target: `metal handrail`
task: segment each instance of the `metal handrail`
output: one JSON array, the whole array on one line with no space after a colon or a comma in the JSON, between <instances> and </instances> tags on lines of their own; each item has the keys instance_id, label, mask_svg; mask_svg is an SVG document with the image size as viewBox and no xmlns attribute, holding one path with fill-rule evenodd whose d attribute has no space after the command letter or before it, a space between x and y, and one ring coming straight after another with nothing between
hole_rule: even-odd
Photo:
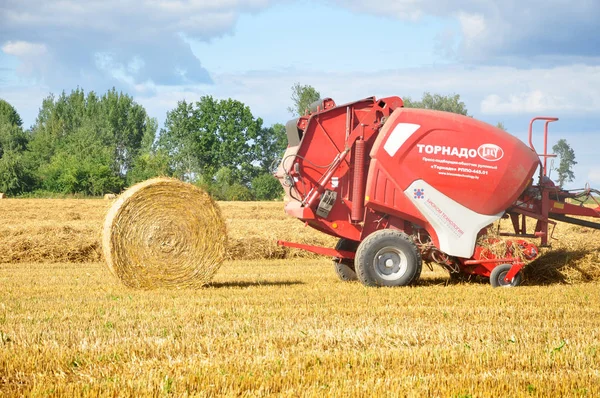
<instances>
[{"instance_id":1,"label":"metal handrail","mask_svg":"<svg viewBox=\"0 0 600 398\"><path fill-rule=\"evenodd\" d=\"M547 177L547 159L550 158L556 157L556 154L548 154L547 149L548 131L548 127L549 123L554 122L559 120L559 118L555 117L538 116L533 118L530 122L529 127L529 145L532 150L538 154L538 156L543 157L543 175ZM533 129L533 125L536 120L542 120L546 121L544 125L544 150L543 154L537 153L532 141Z\"/></svg>"}]
</instances>

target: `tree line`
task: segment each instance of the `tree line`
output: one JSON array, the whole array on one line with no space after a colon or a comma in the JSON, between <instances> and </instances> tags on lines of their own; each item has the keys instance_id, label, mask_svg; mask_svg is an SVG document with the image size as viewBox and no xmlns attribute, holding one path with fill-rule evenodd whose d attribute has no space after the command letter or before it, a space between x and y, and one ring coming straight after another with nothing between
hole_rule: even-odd
<instances>
[{"instance_id":1,"label":"tree line","mask_svg":"<svg viewBox=\"0 0 600 398\"><path fill-rule=\"evenodd\" d=\"M159 130L157 120L149 116L144 108L128 95L113 89L101 96L78 88L69 94L51 95L44 99L35 122L29 129L25 130L18 112L7 102L0 99L0 191L12 195L51 196L55 194L101 195L105 193L116 193L137 182L156 176L173 176L202 186L220 200L268 200L280 197L281 187L272 175L274 161L284 151L286 144L284 125L278 124L268 127L263 125L263 120L253 116L248 106L234 99L218 100L210 96L204 96L194 103L180 101L175 109L168 112L164 127Z\"/></svg>"},{"instance_id":2,"label":"tree line","mask_svg":"<svg viewBox=\"0 0 600 398\"><path fill-rule=\"evenodd\" d=\"M107 193L118 193L128 186L155 176L172 176L201 186L218 200L270 200L280 198L283 192L279 183L272 175L278 159L283 153L287 145L285 126L279 123L266 127L261 117L255 117L248 106L234 99L219 100L205 95L195 102L180 101L175 108L167 112L165 123L160 130L156 119L148 115L145 109L128 95L113 89L101 95L78 88L68 94L50 95L44 99L34 124L28 129L23 128L21 117L12 105L0 98L0 191L13 196L100 195ZM468 115L466 107L458 95L443 96L438 94L425 93L420 101L405 98L405 106L441 110ZM290 113L295 116L304 114L312 102L320 99L320 93L311 86L296 83L292 88ZM565 179L572 180L573 175L567 173Z\"/></svg>"}]
</instances>

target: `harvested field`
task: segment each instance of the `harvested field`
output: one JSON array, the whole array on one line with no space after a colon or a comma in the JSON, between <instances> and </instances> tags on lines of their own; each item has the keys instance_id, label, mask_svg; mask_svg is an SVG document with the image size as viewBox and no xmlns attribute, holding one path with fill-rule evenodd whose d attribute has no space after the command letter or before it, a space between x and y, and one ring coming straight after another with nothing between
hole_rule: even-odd
<instances>
[{"instance_id":1,"label":"harvested field","mask_svg":"<svg viewBox=\"0 0 600 398\"><path fill-rule=\"evenodd\" d=\"M0 218L4 221L0 229L0 262L7 263L30 262L87 262L102 261L100 234L105 215L113 202L102 200L79 200L8 199L0 201ZM282 202L219 202L227 225L229 238L227 256L229 260L250 260L296 258L317 258L313 254L299 250L277 247L277 239L295 241L303 243L333 247L337 240L304 226L301 222L285 215ZM530 283L579 282L600 280L600 231L558 222L551 241L553 249L543 249L541 256L526 268L526 276ZM503 221L502 228L508 228L508 221Z\"/></svg>"},{"instance_id":2,"label":"harvested field","mask_svg":"<svg viewBox=\"0 0 600 398\"><path fill-rule=\"evenodd\" d=\"M446 286L446 274L426 272L418 287L378 289L337 281L329 261L316 259L226 262L208 287L197 289L139 291L122 286L101 263L25 263L0 265L0 395L13 396L270 396L440 396L444 397L597 396L600 392L600 287L597 283L495 289L483 284L459 284Z\"/></svg>"},{"instance_id":3,"label":"harvested field","mask_svg":"<svg viewBox=\"0 0 600 398\"><path fill-rule=\"evenodd\" d=\"M358 283L339 282L328 259L300 257L294 252L272 250L276 237L330 245L332 240L283 215L281 203L221 203L223 213L238 251L245 256L259 243L266 247L253 256L288 258L226 261L208 286L198 289L133 290L123 285L100 260L99 231L110 202L102 200L6 200L0 201L2 260L0 268L0 396L290 396L412 396L475 397L600 396L600 284L597 231L558 224L554 251L545 253L528 271L530 285L512 289L494 289L483 283L449 283L448 275L438 267L425 271L417 286L406 288L367 288Z\"/></svg>"},{"instance_id":4,"label":"harvested field","mask_svg":"<svg viewBox=\"0 0 600 398\"><path fill-rule=\"evenodd\" d=\"M88 262L102 260L101 239L101 230L104 218L113 202L104 200L56 199L8 199L0 202L0 219L4 221L0 228L0 263L51 261ZM306 227L300 222L284 215L282 202L219 202L228 228L229 240L227 258L232 259L269 259L299 257L316 257L309 253L297 250L278 247L275 243L277 239L291 240L321 245L333 246L337 240Z\"/></svg>"}]
</instances>

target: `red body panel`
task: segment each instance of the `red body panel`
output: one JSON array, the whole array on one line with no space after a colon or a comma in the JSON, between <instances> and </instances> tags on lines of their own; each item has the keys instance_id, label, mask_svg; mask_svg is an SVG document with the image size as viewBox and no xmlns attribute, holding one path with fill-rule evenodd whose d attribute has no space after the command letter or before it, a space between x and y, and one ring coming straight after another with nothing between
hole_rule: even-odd
<instances>
[{"instance_id":1,"label":"red body panel","mask_svg":"<svg viewBox=\"0 0 600 398\"><path fill-rule=\"evenodd\" d=\"M355 220L352 220L353 198L359 190L363 202L364 198L364 188L353 186L362 180L360 174L366 175L369 163L368 154L383 122L394 110L403 106L402 100L396 97L378 99L369 98L352 103L332 108L298 120L298 130L303 135L296 151L284 158L276 176L283 181L286 173L294 179L293 187L289 188L284 185L287 195L286 212L308 223L312 227L329 234L354 240L360 240L362 227L359 223L364 215L362 203L354 204ZM335 190L337 197L327 217L320 217L316 214L322 190ZM362 142L359 147L365 156L360 172L354 168L357 150L352 146L359 137ZM324 184L323 180L334 161L343 154L343 158L330 177ZM316 197L316 202L309 203L312 197Z\"/></svg>"},{"instance_id":2,"label":"red body panel","mask_svg":"<svg viewBox=\"0 0 600 398\"><path fill-rule=\"evenodd\" d=\"M366 193L370 200L389 208L401 209L404 202L404 191L415 180L422 179L447 196L464 206L480 214L493 215L506 210L525 189L539 164L539 159L533 151L518 139L502 130L468 117L449 113L417 109L401 109L394 113L379 135L371 152L372 163ZM402 122L421 126L406 141L393 157L382 148L396 126ZM392 196L385 188L389 185L397 188ZM389 184L382 181L386 178L390 179Z\"/></svg>"}]
</instances>

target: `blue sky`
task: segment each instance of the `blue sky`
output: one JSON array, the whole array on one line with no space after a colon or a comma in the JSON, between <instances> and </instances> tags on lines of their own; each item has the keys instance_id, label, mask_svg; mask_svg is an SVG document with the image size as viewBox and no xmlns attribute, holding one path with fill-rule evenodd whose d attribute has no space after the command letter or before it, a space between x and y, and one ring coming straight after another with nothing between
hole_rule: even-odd
<instances>
[{"instance_id":1,"label":"blue sky","mask_svg":"<svg viewBox=\"0 0 600 398\"><path fill-rule=\"evenodd\" d=\"M419 98L424 91L445 94L459 93L473 116L493 124L502 120L510 132L525 141L528 122L535 115L553 115L561 120L551 126L550 144L565 137L577 153L576 181L567 186L577 188L588 182L600 188L600 158L596 149L600 141L600 23L600 2L592 0L573 1L555 0L504 0L394 0L373 3L363 0L217 0L86 0L3 0L0 4L0 97L17 107L27 127L33 124L44 96L78 87L103 92L114 86L131 95L162 123L168 110L174 108L179 100L193 101L204 95L241 100L268 124L289 120L290 87L296 82L313 86L340 104L372 95Z\"/></svg>"}]
</instances>

